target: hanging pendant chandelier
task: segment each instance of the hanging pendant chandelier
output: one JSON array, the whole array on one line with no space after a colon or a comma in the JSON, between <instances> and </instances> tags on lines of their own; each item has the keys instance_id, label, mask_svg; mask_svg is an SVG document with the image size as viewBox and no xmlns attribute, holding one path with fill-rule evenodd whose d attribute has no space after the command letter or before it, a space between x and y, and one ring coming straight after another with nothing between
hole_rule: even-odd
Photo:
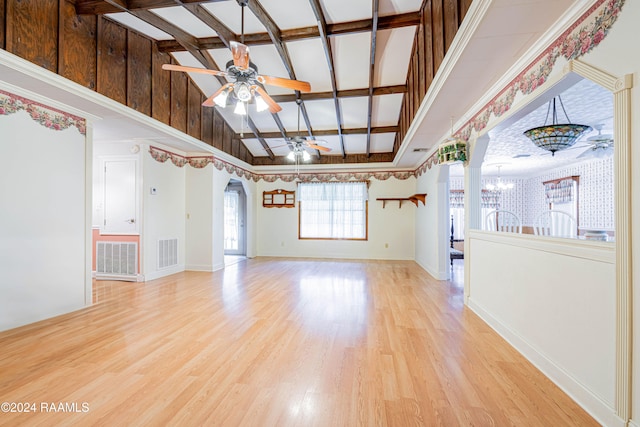
<instances>
[{"instance_id":1,"label":"hanging pendant chandelier","mask_svg":"<svg viewBox=\"0 0 640 427\"><path fill-rule=\"evenodd\" d=\"M549 103L544 126L542 126L530 129L524 132L524 135L531 139L534 144L540 148L550 151L554 157L556 151L563 150L572 146L584 133L593 130L590 126L571 123L563 104L560 95L552 99ZM567 123L558 123L556 104L556 98L557 98L565 116ZM551 112L552 124L547 124Z\"/></svg>"}]
</instances>

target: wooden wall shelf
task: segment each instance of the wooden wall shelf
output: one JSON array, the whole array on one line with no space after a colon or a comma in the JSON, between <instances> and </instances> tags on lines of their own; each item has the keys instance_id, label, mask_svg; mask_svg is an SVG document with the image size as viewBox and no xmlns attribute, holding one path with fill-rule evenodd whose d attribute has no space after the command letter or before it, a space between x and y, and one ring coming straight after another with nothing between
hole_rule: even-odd
<instances>
[{"instance_id":1,"label":"wooden wall shelf","mask_svg":"<svg viewBox=\"0 0 640 427\"><path fill-rule=\"evenodd\" d=\"M263 191L263 207L268 208L291 208L295 207L295 192L281 189L270 191Z\"/></svg>"},{"instance_id":2,"label":"wooden wall shelf","mask_svg":"<svg viewBox=\"0 0 640 427\"><path fill-rule=\"evenodd\" d=\"M419 206L418 205L419 200L424 206L427 194L415 194L406 198L379 198L375 199L383 202L383 209L386 205L386 202L391 201L398 201L400 209L403 201L408 201L412 202L415 206Z\"/></svg>"}]
</instances>

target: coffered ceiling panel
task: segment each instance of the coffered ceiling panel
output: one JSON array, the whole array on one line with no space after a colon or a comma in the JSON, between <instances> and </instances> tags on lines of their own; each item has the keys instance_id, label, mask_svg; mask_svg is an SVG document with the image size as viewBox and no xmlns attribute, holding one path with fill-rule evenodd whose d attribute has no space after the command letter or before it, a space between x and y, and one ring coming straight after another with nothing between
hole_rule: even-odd
<instances>
[{"instance_id":1,"label":"coffered ceiling panel","mask_svg":"<svg viewBox=\"0 0 640 427\"><path fill-rule=\"evenodd\" d=\"M419 10L424 0L380 0L379 5L379 15L382 16L398 15L398 14L411 12Z\"/></svg>"},{"instance_id":2,"label":"coffered ceiling panel","mask_svg":"<svg viewBox=\"0 0 640 427\"><path fill-rule=\"evenodd\" d=\"M169 40L173 39L173 36L142 20L131 14L124 12L116 13L106 14L105 16L120 23L125 26L133 29L138 32L156 40Z\"/></svg>"},{"instance_id":3,"label":"coffered ceiling panel","mask_svg":"<svg viewBox=\"0 0 640 427\"><path fill-rule=\"evenodd\" d=\"M332 90L331 80L331 76L322 43L319 38L310 38L286 43L287 48L291 59L295 66L295 70L296 78L310 83L313 92L326 92Z\"/></svg>"},{"instance_id":4,"label":"coffered ceiling panel","mask_svg":"<svg viewBox=\"0 0 640 427\"><path fill-rule=\"evenodd\" d=\"M216 36L218 34L214 30L199 19L187 10L180 6L176 6L174 7L161 8L155 9L151 9L151 11L173 25L177 26L193 36L199 38Z\"/></svg>"},{"instance_id":5,"label":"coffered ceiling panel","mask_svg":"<svg viewBox=\"0 0 640 427\"><path fill-rule=\"evenodd\" d=\"M329 23L333 23L355 21L367 19L371 19L372 15L372 0L351 0L347 1L343 0L325 0L322 2L326 20Z\"/></svg>"},{"instance_id":6,"label":"coffered ceiling panel","mask_svg":"<svg viewBox=\"0 0 640 427\"><path fill-rule=\"evenodd\" d=\"M337 120L335 112L334 101L331 99L306 101L305 104L311 123L312 129L316 131L320 130L337 129Z\"/></svg>"},{"instance_id":7,"label":"coffered ceiling panel","mask_svg":"<svg viewBox=\"0 0 640 427\"><path fill-rule=\"evenodd\" d=\"M378 31L376 41L376 52L374 76L374 85L379 86L383 86L400 85L406 83L409 63L410 62L416 28L412 26L388 30L382 30Z\"/></svg>"},{"instance_id":8,"label":"coffered ceiling panel","mask_svg":"<svg viewBox=\"0 0 640 427\"><path fill-rule=\"evenodd\" d=\"M375 134L371 135L371 152L376 153L384 153L392 151L395 138L395 133L382 133L380 134Z\"/></svg>"},{"instance_id":9,"label":"coffered ceiling panel","mask_svg":"<svg viewBox=\"0 0 640 427\"><path fill-rule=\"evenodd\" d=\"M301 1L295 0L291 1L277 0L261 0L261 4L267 11L278 27L282 30L288 30L296 28L313 27L317 26L317 20L310 5L309 1Z\"/></svg>"},{"instance_id":10,"label":"coffered ceiling panel","mask_svg":"<svg viewBox=\"0 0 640 427\"><path fill-rule=\"evenodd\" d=\"M397 124L403 100L403 94L392 94L388 95L373 96L372 123L373 127L386 126L393 126Z\"/></svg>"},{"instance_id":11,"label":"coffered ceiling panel","mask_svg":"<svg viewBox=\"0 0 640 427\"><path fill-rule=\"evenodd\" d=\"M344 98L340 100L340 103L342 111L342 119L345 129L362 128L367 126L368 98L366 97L353 97L351 98Z\"/></svg>"},{"instance_id":12,"label":"coffered ceiling panel","mask_svg":"<svg viewBox=\"0 0 640 427\"><path fill-rule=\"evenodd\" d=\"M369 86L369 70L370 58L371 36L370 32L360 33L336 36L331 38L337 85L337 90L343 90L361 88L365 88Z\"/></svg>"},{"instance_id":13,"label":"coffered ceiling panel","mask_svg":"<svg viewBox=\"0 0 640 427\"><path fill-rule=\"evenodd\" d=\"M242 13L241 9L235 1L219 1L210 3L203 3L202 6L204 8L214 16L228 28L240 36L242 27ZM244 14L244 28L245 34L261 33L265 33L266 29L256 16L251 12L250 8L245 7Z\"/></svg>"}]
</instances>

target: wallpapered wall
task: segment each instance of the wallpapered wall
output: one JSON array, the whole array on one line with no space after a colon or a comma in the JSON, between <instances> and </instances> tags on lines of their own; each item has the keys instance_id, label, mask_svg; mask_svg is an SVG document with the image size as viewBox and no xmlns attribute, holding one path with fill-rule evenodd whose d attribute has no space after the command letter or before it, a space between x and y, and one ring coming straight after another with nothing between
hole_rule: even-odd
<instances>
[{"instance_id":1,"label":"wallpapered wall","mask_svg":"<svg viewBox=\"0 0 640 427\"><path fill-rule=\"evenodd\" d=\"M545 198L543 182L549 180L570 176L580 176L579 191L579 227L610 230L614 230L614 196L613 157L579 163L569 167L560 168L541 175L525 179L517 179L503 178L503 181L508 181L514 184L514 189L504 191L501 195L501 208L512 211L519 215L524 225L532 225L535 217L548 208ZM450 182L450 189L463 189L465 180L461 177L451 177ZM488 183L495 183L498 178L488 177L482 180L483 189Z\"/></svg>"}]
</instances>

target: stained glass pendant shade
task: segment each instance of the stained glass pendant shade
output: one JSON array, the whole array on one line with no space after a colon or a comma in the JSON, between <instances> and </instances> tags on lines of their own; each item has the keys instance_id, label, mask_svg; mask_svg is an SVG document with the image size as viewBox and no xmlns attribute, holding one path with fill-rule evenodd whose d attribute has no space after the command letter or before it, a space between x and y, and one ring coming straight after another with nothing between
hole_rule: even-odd
<instances>
[{"instance_id":1,"label":"stained glass pendant shade","mask_svg":"<svg viewBox=\"0 0 640 427\"><path fill-rule=\"evenodd\" d=\"M542 126L530 129L524 132L524 135L531 139L535 145L552 153L552 156L558 151L571 147L584 133L592 130L591 126L578 124L572 124L566 112L560 96L554 97L549 103L545 124ZM556 97L558 101L566 118L567 123L558 123L556 103ZM552 124L547 124L551 112Z\"/></svg>"}]
</instances>

